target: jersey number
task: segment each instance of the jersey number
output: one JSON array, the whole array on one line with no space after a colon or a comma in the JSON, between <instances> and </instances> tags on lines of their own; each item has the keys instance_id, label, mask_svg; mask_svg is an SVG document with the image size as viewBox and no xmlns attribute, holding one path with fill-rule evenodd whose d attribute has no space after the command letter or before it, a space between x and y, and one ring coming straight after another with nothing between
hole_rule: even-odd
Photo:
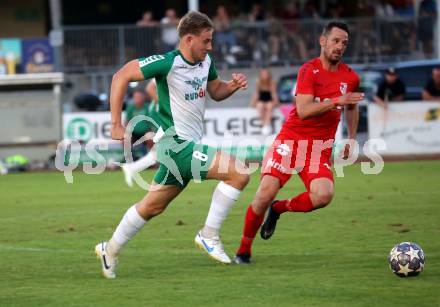
<instances>
[{"instance_id":1,"label":"jersey number","mask_svg":"<svg viewBox=\"0 0 440 307\"><path fill-rule=\"evenodd\" d=\"M203 162L206 162L208 159L208 155L207 155L203 153L198 151L194 151L193 153L193 157Z\"/></svg>"}]
</instances>

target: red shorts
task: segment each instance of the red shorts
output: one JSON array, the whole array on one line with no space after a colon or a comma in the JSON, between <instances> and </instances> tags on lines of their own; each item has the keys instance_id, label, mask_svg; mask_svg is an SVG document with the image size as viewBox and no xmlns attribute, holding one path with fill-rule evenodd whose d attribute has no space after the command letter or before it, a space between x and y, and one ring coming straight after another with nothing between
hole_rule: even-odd
<instances>
[{"instance_id":1,"label":"red shorts","mask_svg":"<svg viewBox=\"0 0 440 307\"><path fill-rule=\"evenodd\" d=\"M274 141L264 157L262 168L262 177L266 175L270 175L279 179L281 187L289 180L293 173L297 173L300 177L308 191L310 190L310 184L313 179L320 178L327 178L334 182L330 161L333 143L333 139L324 141L301 139L294 135L288 135L284 133L280 133Z\"/></svg>"}]
</instances>

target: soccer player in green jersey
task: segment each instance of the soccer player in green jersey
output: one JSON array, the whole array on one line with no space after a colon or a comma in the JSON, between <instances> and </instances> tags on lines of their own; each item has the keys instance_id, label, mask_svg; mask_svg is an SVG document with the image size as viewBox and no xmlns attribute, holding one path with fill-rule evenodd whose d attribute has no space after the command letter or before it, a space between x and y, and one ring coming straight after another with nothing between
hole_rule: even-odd
<instances>
[{"instance_id":1,"label":"soccer player in green jersey","mask_svg":"<svg viewBox=\"0 0 440 307\"><path fill-rule=\"evenodd\" d=\"M101 261L103 275L108 278L114 278L118 255L123 247L150 219L164 211L168 205L186 186L191 179L198 180L213 179L220 180L213 194L209 212L204 226L195 236L195 243L216 261L227 264L232 262L224 250L219 235L220 228L228 213L249 180L249 174L243 174L244 165L228 154L199 143L202 137L206 90L212 99L219 101L227 98L239 89L247 89L247 77L242 74L233 74L230 81L219 80L213 61L208 53L212 50L213 23L205 14L193 11L186 14L181 20L178 26L180 40L178 49L162 55L156 55L131 61L124 65L113 77L110 97L112 126L111 135L113 139L120 140L124 139L125 129L121 122L121 111L123 98L127 89L129 82L155 78L158 92L159 114L159 127L154 139L156 143L159 168L154 178L153 187L142 200L128 209L109 241L100 243L95 248L95 252Z\"/></svg>"},{"instance_id":2,"label":"soccer player in green jersey","mask_svg":"<svg viewBox=\"0 0 440 307\"><path fill-rule=\"evenodd\" d=\"M135 162L122 164L121 167L123 171L125 181L129 187L133 187L133 180L135 180L138 173L149 168L157 163L157 154L155 146L150 146L148 154L136 161ZM159 121L159 109L157 93L157 89L154 77L147 85L145 88L146 93L150 99L147 109L147 114L149 118L150 122L144 121L143 122L148 125L148 134L146 137L151 141L153 137L151 135L157 132L157 127L156 126ZM132 144L133 142L133 134L132 136ZM150 142L147 143L150 145Z\"/></svg>"}]
</instances>

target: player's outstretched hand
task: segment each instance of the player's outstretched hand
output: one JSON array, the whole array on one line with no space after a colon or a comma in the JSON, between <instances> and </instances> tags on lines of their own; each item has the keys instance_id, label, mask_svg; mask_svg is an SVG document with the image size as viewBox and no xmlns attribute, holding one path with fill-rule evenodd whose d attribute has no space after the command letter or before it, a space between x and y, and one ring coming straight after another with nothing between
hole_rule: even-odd
<instances>
[{"instance_id":1,"label":"player's outstretched hand","mask_svg":"<svg viewBox=\"0 0 440 307\"><path fill-rule=\"evenodd\" d=\"M113 125L112 123L111 130L111 138L115 140L123 140L124 138L125 131L125 127L119 124L120 125Z\"/></svg>"},{"instance_id":2,"label":"player's outstretched hand","mask_svg":"<svg viewBox=\"0 0 440 307\"><path fill-rule=\"evenodd\" d=\"M364 99L364 93L360 92L349 92L351 93L347 93L339 97L338 101L338 105L354 105L358 103L362 100Z\"/></svg>"},{"instance_id":3,"label":"player's outstretched hand","mask_svg":"<svg viewBox=\"0 0 440 307\"><path fill-rule=\"evenodd\" d=\"M235 86L237 86L237 88L240 88L244 90L247 89L247 78L244 74L240 74L241 73L237 74L232 74L232 80Z\"/></svg>"}]
</instances>

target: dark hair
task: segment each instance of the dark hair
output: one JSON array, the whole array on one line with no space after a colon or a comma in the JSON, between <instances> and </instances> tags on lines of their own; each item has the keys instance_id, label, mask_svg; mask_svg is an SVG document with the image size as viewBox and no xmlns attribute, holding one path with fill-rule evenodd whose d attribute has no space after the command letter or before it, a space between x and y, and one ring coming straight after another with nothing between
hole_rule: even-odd
<instances>
[{"instance_id":1,"label":"dark hair","mask_svg":"<svg viewBox=\"0 0 440 307\"><path fill-rule=\"evenodd\" d=\"M179 23L178 28L178 33L180 38L187 34L199 35L203 30L208 29L213 29L214 25L210 19L206 14L195 11L190 11L182 17Z\"/></svg>"},{"instance_id":2,"label":"dark hair","mask_svg":"<svg viewBox=\"0 0 440 307\"><path fill-rule=\"evenodd\" d=\"M334 28L338 28L342 30L343 30L349 34L349 31L348 26L346 23L337 21L331 21L333 22L329 22L324 28L322 32L323 37L324 36L327 36L331 31Z\"/></svg>"}]
</instances>

